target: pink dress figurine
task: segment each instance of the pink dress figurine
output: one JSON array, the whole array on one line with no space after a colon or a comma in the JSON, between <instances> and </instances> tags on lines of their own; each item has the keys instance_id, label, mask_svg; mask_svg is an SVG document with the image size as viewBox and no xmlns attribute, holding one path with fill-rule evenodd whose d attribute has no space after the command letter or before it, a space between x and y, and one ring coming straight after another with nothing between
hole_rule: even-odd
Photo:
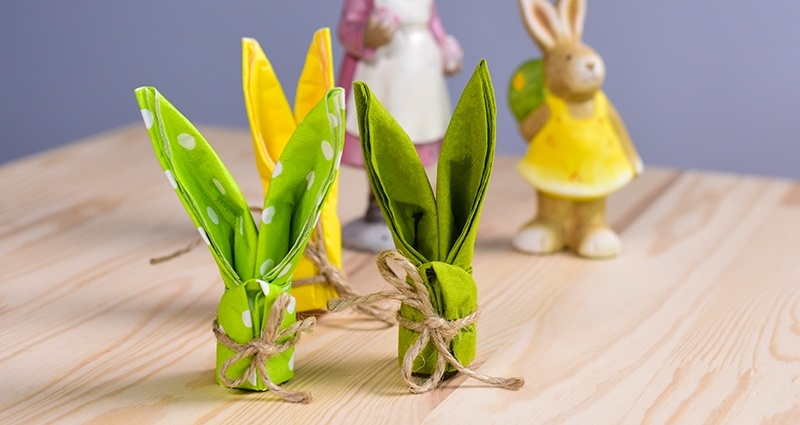
<instances>
[{"instance_id":1,"label":"pink dress figurine","mask_svg":"<svg viewBox=\"0 0 800 425\"><path fill-rule=\"evenodd\" d=\"M351 89L353 81L364 81L411 138L424 165L431 165L437 160L443 138L450 118L451 107L444 76L458 73L462 66L463 53L455 38L446 34L436 12L434 0L345 0L338 30L339 38L346 51L339 77L339 86L347 90L346 140L342 160L345 165L364 167L358 134L357 116ZM374 197L370 192L368 209L363 217L345 225L342 236L344 245L350 248L376 252L393 247L392 239Z\"/></svg>"}]
</instances>

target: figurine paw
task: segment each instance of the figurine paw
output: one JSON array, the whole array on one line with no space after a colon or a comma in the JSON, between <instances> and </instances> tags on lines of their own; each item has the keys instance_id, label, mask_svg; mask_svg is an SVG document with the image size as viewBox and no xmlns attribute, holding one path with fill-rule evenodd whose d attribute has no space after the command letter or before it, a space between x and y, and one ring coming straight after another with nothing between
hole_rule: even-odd
<instances>
[{"instance_id":1,"label":"figurine paw","mask_svg":"<svg viewBox=\"0 0 800 425\"><path fill-rule=\"evenodd\" d=\"M354 250L372 252L379 252L394 249L394 243L388 226L382 221L374 222L360 218L346 224L342 229L342 242L344 247Z\"/></svg>"},{"instance_id":2,"label":"figurine paw","mask_svg":"<svg viewBox=\"0 0 800 425\"><path fill-rule=\"evenodd\" d=\"M514 248L522 252L532 254L549 254L563 249L564 245L562 234L556 229L551 226L541 223L533 222L522 229L512 241Z\"/></svg>"},{"instance_id":3,"label":"figurine paw","mask_svg":"<svg viewBox=\"0 0 800 425\"><path fill-rule=\"evenodd\" d=\"M621 251L621 241L617 234L609 228L603 228L589 233L580 243L577 253L581 256L589 258L609 258L618 255Z\"/></svg>"}]
</instances>

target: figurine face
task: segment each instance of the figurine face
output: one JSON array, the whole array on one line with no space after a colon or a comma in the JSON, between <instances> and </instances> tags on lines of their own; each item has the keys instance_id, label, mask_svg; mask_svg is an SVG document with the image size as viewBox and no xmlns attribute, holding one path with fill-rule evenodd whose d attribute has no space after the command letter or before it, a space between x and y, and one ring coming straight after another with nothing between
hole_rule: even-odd
<instances>
[{"instance_id":1,"label":"figurine face","mask_svg":"<svg viewBox=\"0 0 800 425\"><path fill-rule=\"evenodd\" d=\"M604 81L605 75L605 66L600 56L593 50L582 43L572 43L558 46L547 52L545 63L545 78L547 82L548 89L555 95L570 101L581 101L592 97L599 89Z\"/></svg>"}]
</instances>

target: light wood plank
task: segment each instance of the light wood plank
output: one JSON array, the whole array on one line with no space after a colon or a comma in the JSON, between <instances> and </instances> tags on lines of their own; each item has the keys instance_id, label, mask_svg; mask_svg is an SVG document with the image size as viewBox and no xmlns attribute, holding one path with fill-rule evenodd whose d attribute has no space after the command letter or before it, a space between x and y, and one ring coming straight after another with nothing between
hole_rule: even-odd
<instances>
[{"instance_id":1,"label":"light wood plank","mask_svg":"<svg viewBox=\"0 0 800 425\"><path fill-rule=\"evenodd\" d=\"M476 366L489 373L524 376L529 384L519 392L502 391L457 377L437 392L416 396L406 393L396 360L396 329L383 329L350 313L321 316L317 330L298 345L297 376L286 388L310 390L315 398L310 407L278 402L268 393L247 393L220 388L213 381L214 341L209 328L223 287L210 254L200 249L160 266L148 265L148 257L167 253L191 241L196 233L157 164L144 129L134 126L103 134L67 148L0 167L0 185L5 196L0 216L0 335L0 378L11 384L0 387L0 422L119 423L295 422L316 423L447 423L459 418L473 421L606 423L673 422L791 421L800 416L797 324L797 242L800 230L800 188L791 182L654 168L610 199L609 220L622 234L625 250L618 260L594 262L563 254L535 258L511 251L510 238L534 213L534 191L517 176L512 158L498 157L481 223L474 266L482 310ZM242 186L245 196L255 204L262 195L247 133L204 126L203 131ZM362 170L342 168L340 214L344 222L362 213L368 186ZM363 293L384 288L371 255L345 251L345 269L354 287Z\"/></svg>"},{"instance_id":2,"label":"light wood plank","mask_svg":"<svg viewBox=\"0 0 800 425\"><path fill-rule=\"evenodd\" d=\"M627 247L625 255L613 261L584 264L574 268L564 263L560 270L520 271L521 279L530 281L534 287L490 300L491 304L514 302L522 292L532 313L526 322L513 326L514 332L481 369L486 373L503 375L522 374L529 381L526 387L515 393L462 387L438 407L428 419L430 424L471 419L470 412L492 412L492 420L501 423L521 422L522 418L532 423L798 423L800 400L800 333L797 326L800 313L800 266L797 243L800 238L800 184L705 173L687 173L622 233Z\"/></svg>"}]
</instances>

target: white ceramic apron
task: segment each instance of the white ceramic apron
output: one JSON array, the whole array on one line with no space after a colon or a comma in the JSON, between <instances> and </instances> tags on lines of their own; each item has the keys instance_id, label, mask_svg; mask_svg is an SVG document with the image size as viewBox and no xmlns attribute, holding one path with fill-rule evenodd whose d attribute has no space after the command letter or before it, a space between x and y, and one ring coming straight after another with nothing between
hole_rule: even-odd
<instances>
[{"instance_id":1,"label":"white ceramic apron","mask_svg":"<svg viewBox=\"0 0 800 425\"><path fill-rule=\"evenodd\" d=\"M368 84L371 90L407 133L415 144L437 142L442 139L445 133L451 109L443 69L442 56L439 46L429 28L433 0L374 0L375 9L386 8L397 16L399 25L392 39L388 44L377 49L373 60L369 62L359 61L354 74L354 81L362 81ZM348 98L346 128L349 133L358 135L357 115L351 90Z\"/></svg>"}]
</instances>

